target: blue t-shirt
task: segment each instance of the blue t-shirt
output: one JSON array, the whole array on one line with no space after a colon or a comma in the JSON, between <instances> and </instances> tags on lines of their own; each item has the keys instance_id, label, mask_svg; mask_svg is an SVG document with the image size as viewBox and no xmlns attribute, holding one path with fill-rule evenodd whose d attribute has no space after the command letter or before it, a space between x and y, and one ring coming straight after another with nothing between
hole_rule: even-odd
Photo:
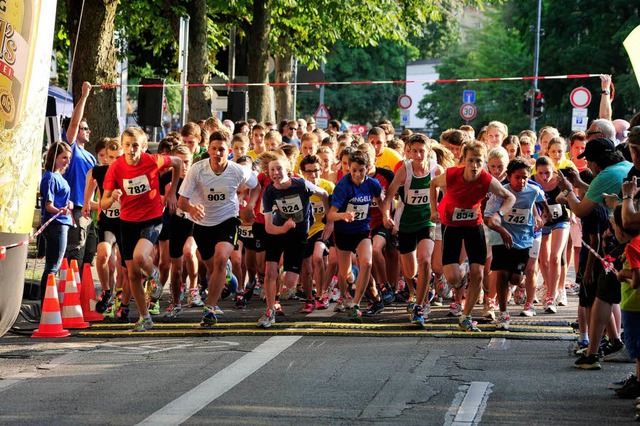
<instances>
[{"instance_id":1,"label":"blue t-shirt","mask_svg":"<svg viewBox=\"0 0 640 426\"><path fill-rule=\"evenodd\" d=\"M501 221L501 225L510 233L513 239L513 247L517 249L523 249L530 248L533 243L534 219L533 209L536 202L543 202L545 199L544 191L529 183L519 192L515 192L508 183L505 188L515 195L516 200L510 212L505 214ZM503 199L492 194L487 203L484 214L485 217L490 217L499 209L503 202ZM497 232L490 230L490 237L489 241L491 245L503 245L502 239Z\"/></svg>"},{"instance_id":2,"label":"blue t-shirt","mask_svg":"<svg viewBox=\"0 0 640 426\"><path fill-rule=\"evenodd\" d=\"M265 216L269 212L273 212L273 225L281 226L290 218L296 222L295 232L307 234L312 218L312 205L310 198L318 188L312 183L300 178L293 177L291 180L291 186L286 189L279 189L274 186L272 182L264 189L262 203L263 209Z\"/></svg>"},{"instance_id":3,"label":"blue t-shirt","mask_svg":"<svg viewBox=\"0 0 640 426\"><path fill-rule=\"evenodd\" d=\"M74 206L83 206L84 202L84 193L86 182L86 176L89 170L93 168L97 163L95 157L85 149L78 147L77 143L73 143L71 146L72 150L72 158L64 177L67 181L71 189L70 199L74 204Z\"/></svg>"},{"instance_id":4,"label":"blue t-shirt","mask_svg":"<svg viewBox=\"0 0 640 426\"><path fill-rule=\"evenodd\" d=\"M56 173L49 171L45 171L40 184L41 210L41 221L44 223L55 215L54 214L47 212L45 207L47 202L52 201L55 208L66 208L70 195L70 188L68 183L60 173ZM72 225L72 221L70 216L61 214L54 220L67 225Z\"/></svg>"},{"instance_id":5,"label":"blue t-shirt","mask_svg":"<svg viewBox=\"0 0 640 426\"><path fill-rule=\"evenodd\" d=\"M604 200L603 193L612 194L620 194L622 184L633 164L627 161L623 161L621 162L607 167L596 176L591 183L586 193L585 197L599 204L604 204Z\"/></svg>"},{"instance_id":6,"label":"blue t-shirt","mask_svg":"<svg viewBox=\"0 0 640 426\"><path fill-rule=\"evenodd\" d=\"M342 220L335 222L334 230L339 233L356 233L370 230L369 224L371 216L371 204L374 197L380 197L382 191L382 187L378 181L367 176L361 185L357 185L352 182L350 174L346 174L337 184L331 197L331 205L336 207L339 212L353 211L355 214L355 219L351 222L346 222Z\"/></svg>"}]
</instances>

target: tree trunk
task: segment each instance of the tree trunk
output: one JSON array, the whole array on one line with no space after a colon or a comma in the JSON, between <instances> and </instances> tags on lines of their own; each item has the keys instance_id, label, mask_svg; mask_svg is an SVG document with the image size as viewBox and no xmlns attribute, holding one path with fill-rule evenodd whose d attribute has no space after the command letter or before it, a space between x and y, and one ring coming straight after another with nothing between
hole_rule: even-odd
<instances>
[{"instance_id":1,"label":"tree trunk","mask_svg":"<svg viewBox=\"0 0 640 426\"><path fill-rule=\"evenodd\" d=\"M270 22L271 14L268 0L255 0L253 3L253 20L249 30L248 69L248 79L249 83L268 83L268 68L269 46ZM249 89L249 109L248 116L253 118L260 122L270 120L270 86L251 86Z\"/></svg>"},{"instance_id":2,"label":"tree trunk","mask_svg":"<svg viewBox=\"0 0 640 426\"><path fill-rule=\"evenodd\" d=\"M82 2L67 0L68 20L72 56L75 45L75 55L72 59L74 68L71 70L72 90L75 100L80 99L82 82L87 81L93 84L112 84L117 82L117 60L114 39L114 23L118 0L86 0L82 20L80 14L82 7ZM92 131L92 143L103 137L114 137L119 135L118 111L116 95L116 89L112 88L106 89L94 88L87 101L85 109L85 116Z\"/></svg>"},{"instance_id":3,"label":"tree trunk","mask_svg":"<svg viewBox=\"0 0 640 426\"><path fill-rule=\"evenodd\" d=\"M207 41L207 7L206 0L196 0L189 3L188 9L190 18L189 27L189 45L188 70L187 79L189 83L196 83L207 84L209 79ZM209 118L212 114L212 95L211 88L207 87L190 87L188 90L188 115L189 121L196 121Z\"/></svg>"},{"instance_id":4,"label":"tree trunk","mask_svg":"<svg viewBox=\"0 0 640 426\"><path fill-rule=\"evenodd\" d=\"M293 119L293 103L292 86L275 86L276 114L277 121ZM275 57L275 81L279 83L282 82L291 82L292 71L291 62L291 55L289 49L285 54ZM278 42L279 46L287 46L289 43L289 36L281 36Z\"/></svg>"}]
</instances>

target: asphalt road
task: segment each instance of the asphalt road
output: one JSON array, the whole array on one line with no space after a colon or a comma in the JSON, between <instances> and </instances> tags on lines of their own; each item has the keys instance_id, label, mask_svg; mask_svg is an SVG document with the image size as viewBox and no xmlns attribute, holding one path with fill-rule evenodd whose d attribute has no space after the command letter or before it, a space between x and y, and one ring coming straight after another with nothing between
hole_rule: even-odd
<instances>
[{"instance_id":1,"label":"asphalt road","mask_svg":"<svg viewBox=\"0 0 640 426\"><path fill-rule=\"evenodd\" d=\"M447 307L436 308L425 329L410 327L404 306L398 304L360 326L350 326L344 314L305 315L294 312L302 306L298 300L283 303L287 314L269 331L260 331L254 326L265 305L256 301L246 310L234 310L230 301L220 304L225 311L219 326L209 331L195 328L201 311L193 307L175 324L156 319L157 328L141 335L127 332L128 327L102 323L63 339L39 340L13 332L0 339L0 424L25 424L70 425L99 424L128 425L265 424L397 424L460 425L483 424L629 424L635 416L633 401L617 399L605 385L633 370L632 363L604 363L602 371L575 370L568 348L576 342L569 323L575 319L576 297L571 295L569 307L560 308L558 314L514 319L512 331L496 333L490 324L479 324L486 331L472 335L455 332L455 319L446 317ZM30 324L17 324L25 331Z\"/></svg>"}]
</instances>

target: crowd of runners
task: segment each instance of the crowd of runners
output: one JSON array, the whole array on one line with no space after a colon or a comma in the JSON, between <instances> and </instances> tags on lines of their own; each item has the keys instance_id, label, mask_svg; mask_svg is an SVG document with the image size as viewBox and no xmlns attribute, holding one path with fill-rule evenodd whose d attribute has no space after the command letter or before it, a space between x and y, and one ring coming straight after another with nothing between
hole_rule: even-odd
<instances>
[{"instance_id":1,"label":"crowd of runners","mask_svg":"<svg viewBox=\"0 0 640 426\"><path fill-rule=\"evenodd\" d=\"M567 305L567 291L579 294L578 320L580 333L575 367L599 370L601 362L627 353L634 360L640 355L640 212L637 208L637 178L640 174L640 113L629 122L611 119L609 76L602 76L601 118L594 120L586 131L575 131L565 138L553 127L515 132L496 120L476 131L468 125L442 132L436 139L407 129L398 134L389 121L383 120L363 135L340 130L340 123L331 121L328 129L316 128L312 119L285 120L280 123L232 122L214 117L185 125L159 142L157 155L148 152L147 136L140 128L127 128L119 138L102 138L94 143L95 158L85 148L91 132L82 114L92 87L86 82L66 133L67 141L49 146L41 188L43 222L61 212L44 234L47 244L45 274L57 271L64 256L95 263L102 289L95 308L116 321L129 322L129 304L133 296L140 316L133 331L146 331L153 327L152 314L177 319L187 306L202 308L201 327L215 327L221 312L219 301L233 299L225 309L245 309L249 303L265 303L265 309L256 326L269 328L283 312L281 300L298 297L303 314L326 308L345 313L351 322L378 315L390 303L406 305L410 322L421 327L429 317L431 306L449 303L449 315L458 317L458 329L467 332L480 331L471 314L476 302L482 303L482 316L491 319L496 329L508 330L512 315L556 314L558 306ZM637 372L612 386L621 397L640 397ZM160 300L169 282L169 305L161 313ZM96 233L98 246L93 250L86 237ZM576 271L575 283L566 279L570 264Z\"/></svg>"}]
</instances>

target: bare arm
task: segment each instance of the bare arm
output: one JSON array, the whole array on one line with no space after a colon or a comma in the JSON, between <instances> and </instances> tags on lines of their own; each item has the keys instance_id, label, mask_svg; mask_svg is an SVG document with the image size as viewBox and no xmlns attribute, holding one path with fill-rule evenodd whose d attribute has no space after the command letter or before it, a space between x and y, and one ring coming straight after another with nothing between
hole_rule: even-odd
<instances>
[{"instance_id":1,"label":"bare arm","mask_svg":"<svg viewBox=\"0 0 640 426\"><path fill-rule=\"evenodd\" d=\"M79 126L81 121L84 116L84 112L87 99L91 91L91 84L85 81L82 85L82 93L80 98L74 108L69 124L68 128L66 132L66 137L69 144L75 143L79 130Z\"/></svg>"},{"instance_id":2,"label":"bare arm","mask_svg":"<svg viewBox=\"0 0 640 426\"><path fill-rule=\"evenodd\" d=\"M496 178L493 178L489 187L489 191L504 200L499 210L504 214L508 213L514 205L516 200L514 195L503 186L500 183Z\"/></svg>"},{"instance_id":3,"label":"bare arm","mask_svg":"<svg viewBox=\"0 0 640 426\"><path fill-rule=\"evenodd\" d=\"M446 188L446 173L442 173L433 179L430 185L430 195L431 217L431 221L434 223L440 223L440 216L437 207L438 190Z\"/></svg>"},{"instance_id":4,"label":"bare arm","mask_svg":"<svg viewBox=\"0 0 640 426\"><path fill-rule=\"evenodd\" d=\"M600 75L601 85L601 91L606 91L609 93L602 93L600 102L599 111L599 117L611 121L612 119L611 94L610 92L611 88L612 79L611 75L606 75L602 74L604 75Z\"/></svg>"},{"instance_id":5,"label":"bare arm","mask_svg":"<svg viewBox=\"0 0 640 426\"><path fill-rule=\"evenodd\" d=\"M97 203L92 201L92 197L97 187L97 182L93 179L92 174L92 169L90 169L87 174L86 178L86 182L84 196L84 202L82 210L82 215L86 217L90 215L91 210L97 210L98 208Z\"/></svg>"},{"instance_id":6,"label":"bare arm","mask_svg":"<svg viewBox=\"0 0 640 426\"><path fill-rule=\"evenodd\" d=\"M398 170L386 193L386 198L383 204L379 207L382 213L384 225L390 229L394 227L394 222L391 216L391 209L392 201L397 193L399 187L403 185L406 179L406 168L404 163Z\"/></svg>"},{"instance_id":7,"label":"bare arm","mask_svg":"<svg viewBox=\"0 0 640 426\"><path fill-rule=\"evenodd\" d=\"M169 209L170 213L174 213L176 209L177 205L177 198L176 193L179 180L182 173L182 161L179 157L171 156L171 161L170 166L172 169L172 176L171 187L169 191L165 197L166 204Z\"/></svg>"}]
</instances>

